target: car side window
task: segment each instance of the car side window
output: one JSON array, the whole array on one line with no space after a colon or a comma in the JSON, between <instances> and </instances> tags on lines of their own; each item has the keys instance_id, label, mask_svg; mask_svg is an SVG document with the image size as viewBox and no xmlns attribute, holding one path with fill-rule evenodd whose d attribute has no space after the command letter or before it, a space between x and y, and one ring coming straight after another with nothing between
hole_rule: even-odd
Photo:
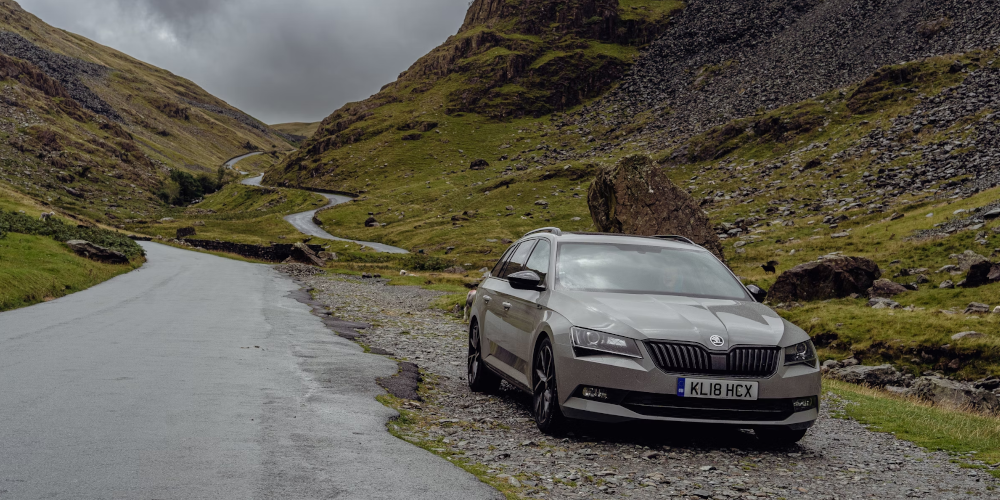
<instances>
[{"instance_id":1,"label":"car side window","mask_svg":"<svg viewBox=\"0 0 1000 500\"><path fill-rule=\"evenodd\" d=\"M542 278L542 282L544 283L548 272L550 260L550 252L551 246L548 240L543 239L538 241L524 269L532 271Z\"/></svg>"},{"instance_id":2,"label":"car side window","mask_svg":"<svg viewBox=\"0 0 1000 500\"><path fill-rule=\"evenodd\" d=\"M535 245L535 241L527 241L521 243L513 253L507 264L503 269L501 278L505 279L510 275L524 270L524 266L527 261L532 249Z\"/></svg>"},{"instance_id":3,"label":"car side window","mask_svg":"<svg viewBox=\"0 0 1000 500\"><path fill-rule=\"evenodd\" d=\"M518 245L512 245L502 256L492 270L490 274L492 277L499 278L504 266L505 265L517 246Z\"/></svg>"}]
</instances>

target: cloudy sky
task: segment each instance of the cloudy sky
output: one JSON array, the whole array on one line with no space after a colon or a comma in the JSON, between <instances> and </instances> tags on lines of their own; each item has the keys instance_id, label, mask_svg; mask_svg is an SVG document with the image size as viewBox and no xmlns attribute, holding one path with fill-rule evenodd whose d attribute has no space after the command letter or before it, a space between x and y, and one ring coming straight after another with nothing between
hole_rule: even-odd
<instances>
[{"instance_id":1,"label":"cloudy sky","mask_svg":"<svg viewBox=\"0 0 1000 500\"><path fill-rule=\"evenodd\" d=\"M456 32L462 23L469 0L18 0L21 6L51 25L79 34L190 79L218 97L268 123L321 120L344 103L364 99L395 78L421 56Z\"/></svg>"}]
</instances>

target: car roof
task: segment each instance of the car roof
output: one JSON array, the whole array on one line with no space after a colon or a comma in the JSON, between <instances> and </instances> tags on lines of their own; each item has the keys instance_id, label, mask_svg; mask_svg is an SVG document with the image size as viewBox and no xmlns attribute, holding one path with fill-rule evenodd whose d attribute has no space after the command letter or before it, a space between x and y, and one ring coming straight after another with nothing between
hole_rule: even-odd
<instances>
[{"instance_id":1,"label":"car roof","mask_svg":"<svg viewBox=\"0 0 1000 500\"><path fill-rule=\"evenodd\" d=\"M547 236L554 241L561 243L571 242L576 243L615 243L637 245L652 245L685 250L699 250L708 252L708 250L682 237L666 236L651 236L629 235L617 233L575 232L564 232L556 230L548 231L539 230L524 236L521 240Z\"/></svg>"}]
</instances>

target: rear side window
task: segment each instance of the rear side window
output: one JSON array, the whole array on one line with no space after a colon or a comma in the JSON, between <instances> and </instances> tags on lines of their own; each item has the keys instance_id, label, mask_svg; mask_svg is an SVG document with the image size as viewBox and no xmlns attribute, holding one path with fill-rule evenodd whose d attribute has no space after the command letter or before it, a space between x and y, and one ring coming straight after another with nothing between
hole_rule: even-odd
<instances>
[{"instance_id":1,"label":"rear side window","mask_svg":"<svg viewBox=\"0 0 1000 500\"><path fill-rule=\"evenodd\" d=\"M506 279L510 275L524 270L524 266L527 261L532 249L535 245L535 241L527 241L521 243L513 253L509 261L503 270L500 278Z\"/></svg>"},{"instance_id":2,"label":"rear side window","mask_svg":"<svg viewBox=\"0 0 1000 500\"><path fill-rule=\"evenodd\" d=\"M512 245L502 256L492 270L490 274L493 277L500 277L501 272L503 268L507 261L510 257L517 246L518 245Z\"/></svg>"},{"instance_id":3,"label":"rear side window","mask_svg":"<svg viewBox=\"0 0 1000 500\"><path fill-rule=\"evenodd\" d=\"M551 245L548 240L543 239L538 241L524 269L532 271L539 275L544 283L548 272L550 260L550 253Z\"/></svg>"}]
</instances>

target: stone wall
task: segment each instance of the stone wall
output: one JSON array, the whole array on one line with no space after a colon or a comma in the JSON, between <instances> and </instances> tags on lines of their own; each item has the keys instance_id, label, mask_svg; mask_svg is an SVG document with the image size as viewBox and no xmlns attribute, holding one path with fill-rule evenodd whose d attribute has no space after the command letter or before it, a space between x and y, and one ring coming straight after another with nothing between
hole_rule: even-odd
<instances>
[{"instance_id":1,"label":"stone wall","mask_svg":"<svg viewBox=\"0 0 1000 500\"><path fill-rule=\"evenodd\" d=\"M292 244L273 244L269 246L242 244L229 242L191 239L184 239L183 241L195 247L207 250L231 253L248 258L273 262L283 262L294 254L295 246ZM324 251L323 247L319 245L306 245L316 253Z\"/></svg>"}]
</instances>

